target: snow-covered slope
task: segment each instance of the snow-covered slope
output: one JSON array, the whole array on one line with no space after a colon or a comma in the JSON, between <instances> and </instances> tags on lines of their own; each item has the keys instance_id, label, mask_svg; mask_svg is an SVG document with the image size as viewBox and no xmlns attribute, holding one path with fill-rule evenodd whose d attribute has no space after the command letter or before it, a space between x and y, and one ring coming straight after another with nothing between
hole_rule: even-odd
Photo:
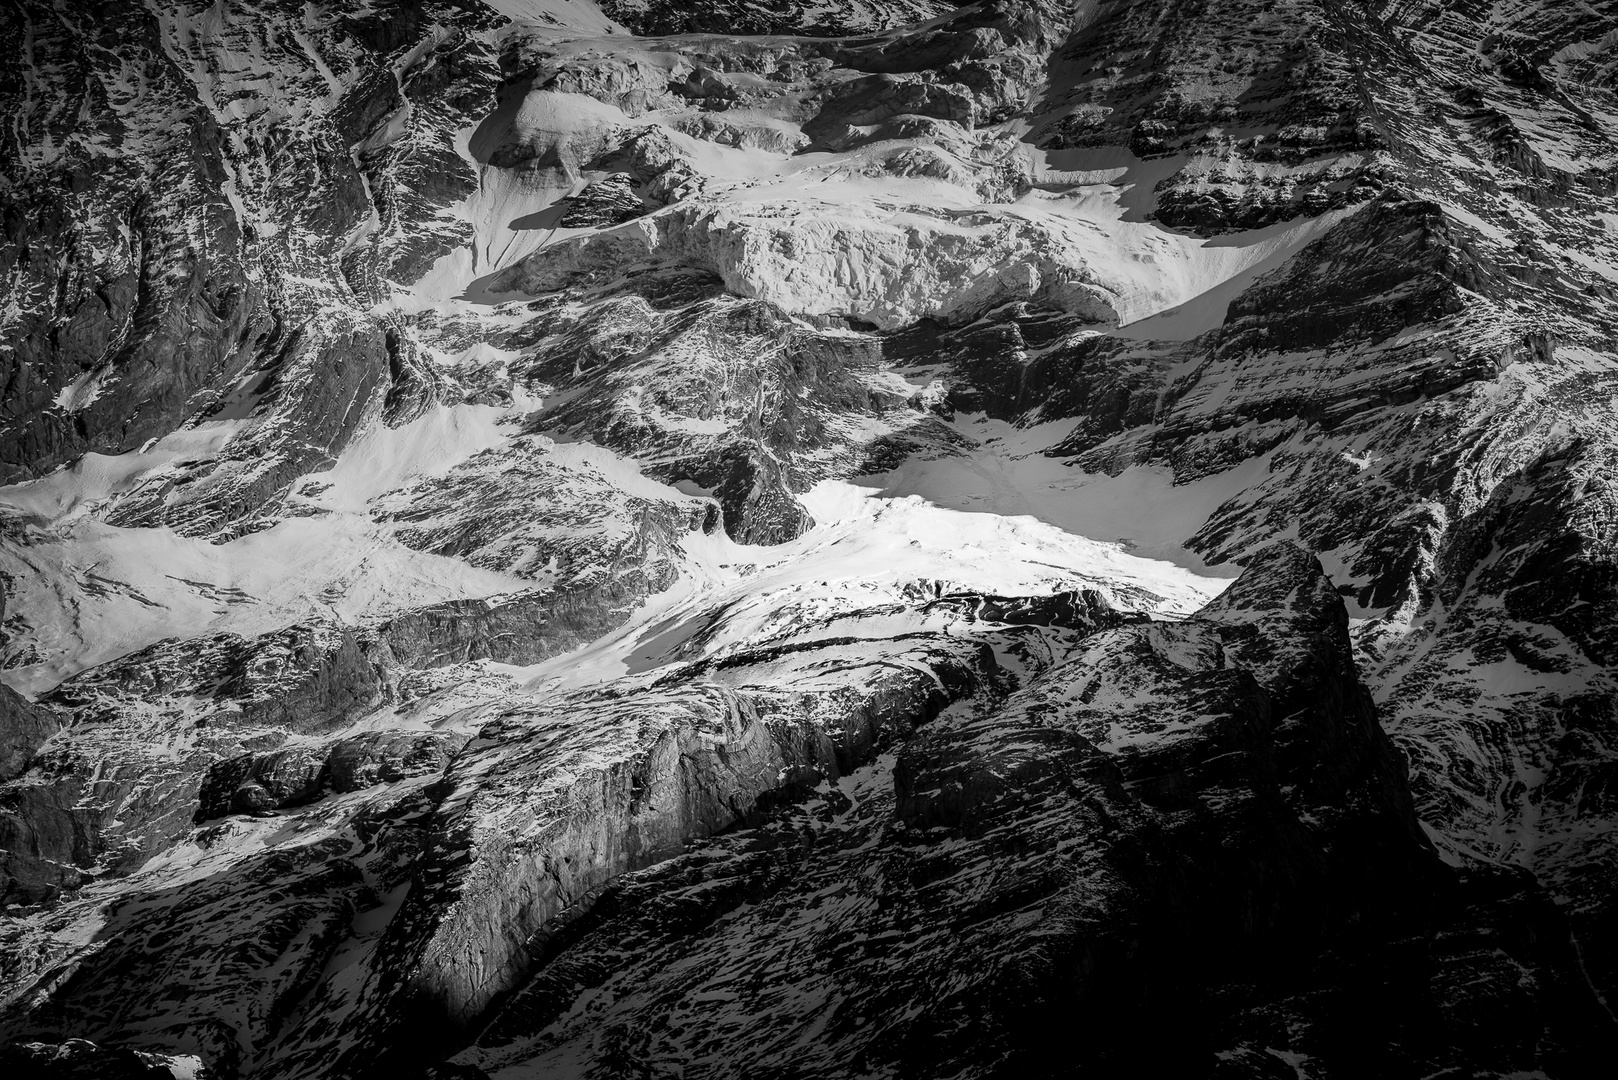
<instances>
[{"instance_id":1,"label":"snow-covered slope","mask_svg":"<svg viewBox=\"0 0 1618 1080\"><path fill-rule=\"evenodd\" d=\"M1618 753L1618 349L1618 9L1609 3L933 0L260 0L96 6L33 0L0 15L18 50L5 98L0 386L0 1064L54 1077L146 1069L225 1076L1034 1075L1053 1054L1094 1075L1570 1075L1618 1033L1618 811L1607 794Z\"/></svg>"}]
</instances>

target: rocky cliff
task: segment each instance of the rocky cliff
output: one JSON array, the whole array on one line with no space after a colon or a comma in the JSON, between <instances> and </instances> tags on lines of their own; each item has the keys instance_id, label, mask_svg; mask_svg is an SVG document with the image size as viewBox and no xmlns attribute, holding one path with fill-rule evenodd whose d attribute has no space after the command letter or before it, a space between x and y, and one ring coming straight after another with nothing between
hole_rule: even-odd
<instances>
[{"instance_id":1,"label":"rocky cliff","mask_svg":"<svg viewBox=\"0 0 1618 1080\"><path fill-rule=\"evenodd\" d=\"M140 6L29 0L6 9L0 222L0 1064L20 1076L384 1077L1597 1076L1618 1037L1618 487L1618 5L1347 0L370 0L156 0Z\"/></svg>"}]
</instances>

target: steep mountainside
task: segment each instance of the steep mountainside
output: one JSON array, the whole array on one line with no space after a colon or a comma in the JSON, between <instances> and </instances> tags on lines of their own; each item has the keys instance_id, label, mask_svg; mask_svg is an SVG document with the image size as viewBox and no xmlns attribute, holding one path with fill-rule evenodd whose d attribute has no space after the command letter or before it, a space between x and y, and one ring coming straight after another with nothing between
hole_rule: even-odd
<instances>
[{"instance_id":1,"label":"steep mountainside","mask_svg":"<svg viewBox=\"0 0 1618 1080\"><path fill-rule=\"evenodd\" d=\"M7 1076L320 1077L1604 1077L1618 1039L1618 10L1615 0L627 0L23 0L0 11L0 223L0 1064Z\"/></svg>"}]
</instances>

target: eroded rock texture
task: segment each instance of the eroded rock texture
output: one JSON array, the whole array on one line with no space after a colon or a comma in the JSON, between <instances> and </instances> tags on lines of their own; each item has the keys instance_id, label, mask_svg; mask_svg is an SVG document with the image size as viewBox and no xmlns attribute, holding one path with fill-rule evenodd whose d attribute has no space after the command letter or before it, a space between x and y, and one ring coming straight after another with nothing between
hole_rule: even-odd
<instances>
[{"instance_id":1,"label":"eroded rock texture","mask_svg":"<svg viewBox=\"0 0 1618 1080\"><path fill-rule=\"evenodd\" d=\"M336 0L102 5L30 0L5 10L0 266L0 1067L8 1076L371 1077L1599 1077L1618 1042L1618 490L1618 121L1618 8L1608 0L1481 5L1371 0L689 0Z\"/></svg>"}]
</instances>

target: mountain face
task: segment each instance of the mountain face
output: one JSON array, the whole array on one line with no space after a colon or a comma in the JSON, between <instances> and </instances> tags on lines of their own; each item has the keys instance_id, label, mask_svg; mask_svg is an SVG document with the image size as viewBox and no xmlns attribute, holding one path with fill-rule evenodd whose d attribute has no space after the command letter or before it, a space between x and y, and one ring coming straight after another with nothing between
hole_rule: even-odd
<instances>
[{"instance_id":1,"label":"mountain face","mask_svg":"<svg viewBox=\"0 0 1618 1080\"><path fill-rule=\"evenodd\" d=\"M20 1077L1271 1077L1605 1077L1618 1031L1618 4L1608 0L486 0L23 0L6 8L0 210L0 1067Z\"/></svg>"}]
</instances>

